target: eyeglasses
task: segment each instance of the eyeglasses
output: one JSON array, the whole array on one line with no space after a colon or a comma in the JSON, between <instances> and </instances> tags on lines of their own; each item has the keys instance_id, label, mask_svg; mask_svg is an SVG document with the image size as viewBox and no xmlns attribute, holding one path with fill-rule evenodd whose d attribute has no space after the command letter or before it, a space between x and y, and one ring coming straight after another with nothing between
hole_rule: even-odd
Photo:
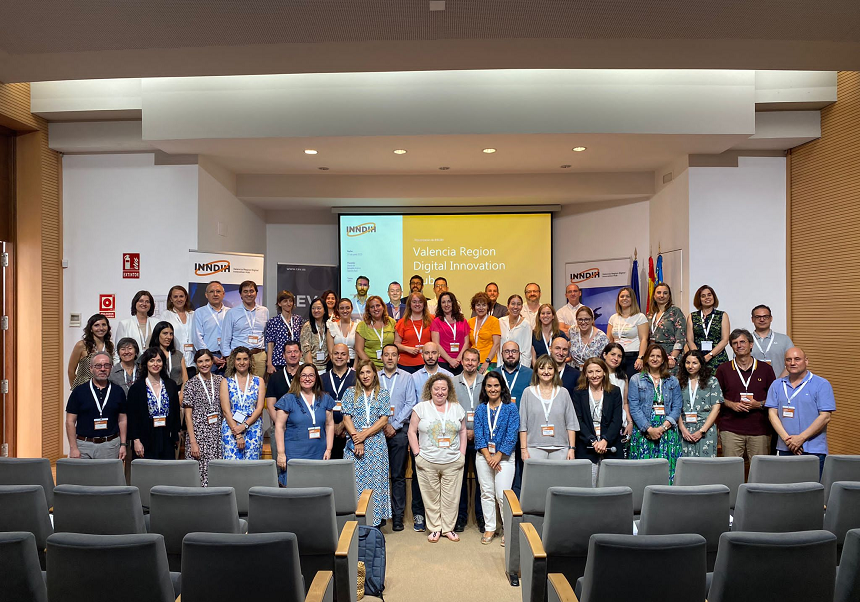
<instances>
[{"instance_id":1,"label":"eyeglasses","mask_svg":"<svg viewBox=\"0 0 860 602\"><path fill-rule=\"evenodd\" d=\"M502 351L503 355L515 355L519 353L519 351L518 350L510 349L508 350L504 350L503 353Z\"/></svg>"},{"instance_id":2,"label":"eyeglasses","mask_svg":"<svg viewBox=\"0 0 860 602\"><path fill-rule=\"evenodd\" d=\"M94 364L93 363L92 368L99 369L107 369L111 368L112 364L106 363L101 363L99 364Z\"/></svg>"},{"instance_id":3,"label":"eyeglasses","mask_svg":"<svg viewBox=\"0 0 860 602\"><path fill-rule=\"evenodd\" d=\"M313 380L316 378L315 375L311 374L304 374L300 376L301 381L302 380Z\"/></svg>"},{"instance_id":4,"label":"eyeglasses","mask_svg":"<svg viewBox=\"0 0 860 602\"><path fill-rule=\"evenodd\" d=\"M755 315L754 314L753 319L759 320L766 319L773 317L769 314L767 315Z\"/></svg>"},{"instance_id":5,"label":"eyeglasses","mask_svg":"<svg viewBox=\"0 0 860 602\"><path fill-rule=\"evenodd\" d=\"M592 318L577 318L576 321L578 323L588 323L592 321Z\"/></svg>"}]
</instances>

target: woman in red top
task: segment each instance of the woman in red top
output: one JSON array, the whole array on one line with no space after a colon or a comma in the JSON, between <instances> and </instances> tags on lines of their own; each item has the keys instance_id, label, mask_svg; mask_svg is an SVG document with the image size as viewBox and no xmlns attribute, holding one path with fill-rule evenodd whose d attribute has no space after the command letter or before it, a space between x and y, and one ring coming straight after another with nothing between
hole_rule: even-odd
<instances>
[{"instance_id":1,"label":"woman in red top","mask_svg":"<svg viewBox=\"0 0 860 602\"><path fill-rule=\"evenodd\" d=\"M397 324L395 328L395 344L400 351L400 355L398 365L408 372L413 373L424 365L422 354L423 345L431 341L431 317L427 310L427 300L421 292L413 292L408 296L406 304L408 310Z\"/></svg>"}]
</instances>

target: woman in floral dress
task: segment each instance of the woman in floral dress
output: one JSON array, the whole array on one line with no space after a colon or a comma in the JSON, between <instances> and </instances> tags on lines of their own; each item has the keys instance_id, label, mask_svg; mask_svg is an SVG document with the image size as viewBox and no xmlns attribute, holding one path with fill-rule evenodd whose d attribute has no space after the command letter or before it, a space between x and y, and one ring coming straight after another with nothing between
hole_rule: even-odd
<instances>
[{"instance_id":1,"label":"woman in floral dress","mask_svg":"<svg viewBox=\"0 0 860 602\"><path fill-rule=\"evenodd\" d=\"M223 415L221 433L223 458L231 460L260 460L263 434L261 415L264 407L265 385L259 377L250 374L251 354L247 347L237 347L232 352L227 363L226 377L220 383L220 398Z\"/></svg>"},{"instance_id":2,"label":"woman in floral dress","mask_svg":"<svg viewBox=\"0 0 860 602\"><path fill-rule=\"evenodd\" d=\"M661 282L654 287L651 302L652 312L649 318L650 342L659 344L667 352L670 370L673 374L677 373L678 360L683 352L686 341L686 319L681 309L673 304L671 289L668 284Z\"/></svg>"},{"instance_id":3,"label":"woman in floral dress","mask_svg":"<svg viewBox=\"0 0 860 602\"><path fill-rule=\"evenodd\" d=\"M608 336L594 325L594 312L588 307L583 305L576 311L575 318L576 324L572 325L569 331L569 338L571 345L570 353L573 365L579 370L587 359L600 356L601 352L609 342Z\"/></svg>"},{"instance_id":4,"label":"woman in floral dress","mask_svg":"<svg viewBox=\"0 0 860 602\"><path fill-rule=\"evenodd\" d=\"M717 430L714 425L720 411L723 394L719 384L706 364L703 354L698 350L691 350L685 354L679 366L678 377L683 403L681 419L678 424L682 439L682 455L686 457L716 457L717 449Z\"/></svg>"},{"instance_id":5,"label":"woman in floral dress","mask_svg":"<svg viewBox=\"0 0 860 602\"><path fill-rule=\"evenodd\" d=\"M709 367L715 373L718 366L729 359L725 348L729 345L730 323L728 314L717 309L719 303L717 295L709 285L703 285L696 292L692 301L698 311L691 313L687 319L687 343L688 349L697 349L702 351Z\"/></svg>"},{"instance_id":6,"label":"woman in floral dress","mask_svg":"<svg viewBox=\"0 0 860 602\"><path fill-rule=\"evenodd\" d=\"M195 356L196 376L188 380L184 387L183 406L186 419L187 436L185 448L186 458L198 460L202 487L208 487L208 464L210 460L221 458L221 435L222 413L220 399L220 389L223 378L219 375L213 375L211 371L215 358L209 350L203 349L196 352Z\"/></svg>"}]
</instances>

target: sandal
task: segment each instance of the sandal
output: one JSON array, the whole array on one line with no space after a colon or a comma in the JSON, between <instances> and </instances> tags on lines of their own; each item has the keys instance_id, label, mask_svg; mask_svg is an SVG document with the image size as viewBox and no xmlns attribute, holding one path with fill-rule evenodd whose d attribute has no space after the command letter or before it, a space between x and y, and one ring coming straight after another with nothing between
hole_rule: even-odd
<instances>
[{"instance_id":1,"label":"sandal","mask_svg":"<svg viewBox=\"0 0 860 602\"><path fill-rule=\"evenodd\" d=\"M501 547L505 547L505 539L504 535L502 535L501 540Z\"/></svg>"},{"instance_id":2,"label":"sandal","mask_svg":"<svg viewBox=\"0 0 860 602\"><path fill-rule=\"evenodd\" d=\"M439 541L440 537L440 532L439 532L433 531L435 532L431 532L428 536L428 541L432 543L435 543Z\"/></svg>"},{"instance_id":3,"label":"sandal","mask_svg":"<svg viewBox=\"0 0 860 602\"><path fill-rule=\"evenodd\" d=\"M482 536L481 541L481 543L486 545L491 543L495 535L495 533L493 532L489 532L489 535L486 534Z\"/></svg>"},{"instance_id":4,"label":"sandal","mask_svg":"<svg viewBox=\"0 0 860 602\"><path fill-rule=\"evenodd\" d=\"M458 542L460 539L458 535L453 531L448 531L450 532L444 533L444 534L446 538L453 542Z\"/></svg>"}]
</instances>

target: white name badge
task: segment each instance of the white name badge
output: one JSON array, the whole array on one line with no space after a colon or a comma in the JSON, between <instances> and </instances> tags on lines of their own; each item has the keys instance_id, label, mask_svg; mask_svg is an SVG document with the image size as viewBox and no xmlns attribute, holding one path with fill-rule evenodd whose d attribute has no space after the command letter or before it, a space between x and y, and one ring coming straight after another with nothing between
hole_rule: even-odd
<instances>
[{"instance_id":1,"label":"white name badge","mask_svg":"<svg viewBox=\"0 0 860 602\"><path fill-rule=\"evenodd\" d=\"M517 398L512 396L511 398L511 402L515 404L517 403Z\"/></svg>"},{"instance_id":2,"label":"white name badge","mask_svg":"<svg viewBox=\"0 0 860 602\"><path fill-rule=\"evenodd\" d=\"M392 416L395 414L395 405L391 405L390 408L390 412Z\"/></svg>"},{"instance_id":3,"label":"white name badge","mask_svg":"<svg viewBox=\"0 0 860 602\"><path fill-rule=\"evenodd\" d=\"M250 344L252 345L256 345L260 343L260 336L258 335L249 335L248 339Z\"/></svg>"},{"instance_id":4,"label":"white name badge","mask_svg":"<svg viewBox=\"0 0 860 602\"><path fill-rule=\"evenodd\" d=\"M451 343L450 346L450 351L456 353L458 353L460 349L460 344L458 343Z\"/></svg>"},{"instance_id":5,"label":"white name badge","mask_svg":"<svg viewBox=\"0 0 860 602\"><path fill-rule=\"evenodd\" d=\"M322 351L317 351L315 357L316 357L316 361L324 361L326 358L326 353Z\"/></svg>"},{"instance_id":6,"label":"white name badge","mask_svg":"<svg viewBox=\"0 0 860 602\"><path fill-rule=\"evenodd\" d=\"M744 392L740 394L741 400L742 402L751 403L755 401L752 393Z\"/></svg>"},{"instance_id":7,"label":"white name badge","mask_svg":"<svg viewBox=\"0 0 860 602\"><path fill-rule=\"evenodd\" d=\"M354 359L355 357L355 351L353 348L349 348L349 357L350 359Z\"/></svg>"},{"instance_id":8,"label":"white name badge","mask_svg":"<svg viewBox=\"0 0 860 602\"><path fill-rule=\"evenodd\" d=\"M489 443L488 441L488 451L491 455L496 453L496 445L494 442L490 441Z\"/></svg>"},{"instance_id":9,"label":"white name badge","mask_svg":"<svg viewBox=\"0 0 860 602\"><path fill-rule=\"evenodd\" d=\"M166 427L166 417L164 416L155 416L157 417L153 417L153 426L156 428L162 427Z\"/></svg>"},{"instance_id":10,"label":"white name badge","mask_svg":"<svg viewBox=\"0 0 860 602\"><path fill-rule=\"evenodd\" d=\"M309 439L321 439L321 427L317 426L312 427L308 427L308 431Z\"/></svg>"},{"instance_id":11,"label":"white name badge","mask_svg":"<svg viewBox=\"0 0 860 602\"><path fill-rule=\"evenodd\" d=\"M342 404L339 400L335 405L333 409L333 411L340 412L342 412Z\"/></svg>"},{"instance_id":12,"label":"white name badge","mask_svg":"<svg viewBox=\"0 0 860 602\"><path fill-rule=\"evenodd\" d=\"M794 418L795 410L795 408L793 407L788 406L784 406L782 410L782 416L786 418Z\"/></svg>"},{"instance_id":13,"label":"white name badge","mask_svg":"<svg viewBox=\"0 0 860 602\"><path fill-rule=\"evenodd\" d=\"M207 414L207 420L208 424L213 425L218 423L218 414L217 412L214 412Z\"/></svg>"},{"instance_id":14,"label":"white name badge","mask_svg":"<svg viewBox=\"0 0 860 602\"><path fill-rule=\"evenodd\" d=\"M221 341L221 339L219 336L217 339L217 343L220 348Z\"/></svg>"},{"instance_id":15,"label":"white name badge","mask_svg":"<svg viewBox=\"0 0 860 602\"><path fill-rule=\"evenodd\" d=\"M599 438L601 437L601 425L597 424L593 424L594 428L596 437Z\"/></svg>"},{"instance_id":16,"label":"white name badge","mask_svg":"<svg viewBox=\"0 0 860 602\"><path fill-rule=\"evenodd\" d=\"M685 412L685 422L690 423L697 423L698 419L698 416L696 412Z\"/></svg>"},{"instance_id":17,"label":"white name badge","mask_svg":"<svg viewBox=\"0 0 860 602\"><path fill-rule=\"evenodd\" d=\"M655 405L654 408L655 414L658 416L664 416L665 414L665 406L663 405Z\"/></svg>"},{"instance_id":18,"label":"white name badge","mask_svg":"<svg viewBox=\"0 0 860 602\"><path fill-rule=\"evenodd\" d=\"M95 418L94 421L94 430L106 430L108 427L108 418Z\"/></svg>"},{"instance_id":19,"label":"white name badge","mask_svg":"<svg viewBox=\"0 0 860 602\"><path fill-rule=\"evenodd\" d=\"M451 446L451 438L449 437L437 437L437 443L439 448L450 448Z\"/></svg>"},{"instance_id":20,"label":"white name badge","mask_svg":"<svg viewBox=\"0 0 860 602\"><path fill-rule=\"evenodd\" d=\"M244 422L248 415L242 412L237 410L238 411L235 411L232 417L235 422L240 423Z\"/></svg>"},{"instance_id":21,"label":"white name badge","mask_svg":"<svg viewBox=\"0 0 860 602\"><path fill-rule=\"evenodd\" d=\"M193 344L189 343L185 343L187 344L184 344L184 350L186 353L194 350L194 348Z\"/></svg>"},{"instance_id":22,"label":"white name badge","mask_svg":"<svg viewBox=\"0 0 860 602\"><path fill-rule=\"evenodd\" d=\"M423 344L419 344L415 346L418 351L420 354L423 350Z\"/></svg>"},{"instance_id":23,"label":"white name badge","mask_svg":"<svg viewBox=\"0 0 860 602\"><path fill-rule=\"evenodd\" d=\"M546 436L550 437L554 436L554 425L550 424L546 424L548 425L541 425L541 432L542 436Z\"/></svg>"},{"instance_id":24,"label":"white name badge","mask_svg":"<svg viewBox=\"0 0 860 602\"><path fill-rule=\"evenodd\" d=\"M475 412L473 411L467 411L467 422L474 422L474 418Z\"/></svg>"},{"instance_id":25,"label":"white name badge","mask_svg":"<svg viewBox=\"0 0 860 602\"><path fill-rule=\"evenodd\" d=\"M771 365L772 363L772 361L768 359L763 359L765 360L759 360Z\"/></svg>"},{"instance_id":26,"label":"white name badge","mask_svg":"<svg viewBox=\"0 0 860 602\"><path fill-rule=\"evenodd\" d=\"M712 351L713 347L713 342L708 340L704 340L700 342L699 346L701 351L704 352L708 352Z\"/></svg>"},{"instance_id":27,"label":"white name badge","mask_svg":"<svg viewBox=\"0 0 860 602\"><path fill-rule=\"evenodd\" d=\"M376 359L382 359L382 350L377 350L376 353Z\"/></svg>"}]
</instances>

